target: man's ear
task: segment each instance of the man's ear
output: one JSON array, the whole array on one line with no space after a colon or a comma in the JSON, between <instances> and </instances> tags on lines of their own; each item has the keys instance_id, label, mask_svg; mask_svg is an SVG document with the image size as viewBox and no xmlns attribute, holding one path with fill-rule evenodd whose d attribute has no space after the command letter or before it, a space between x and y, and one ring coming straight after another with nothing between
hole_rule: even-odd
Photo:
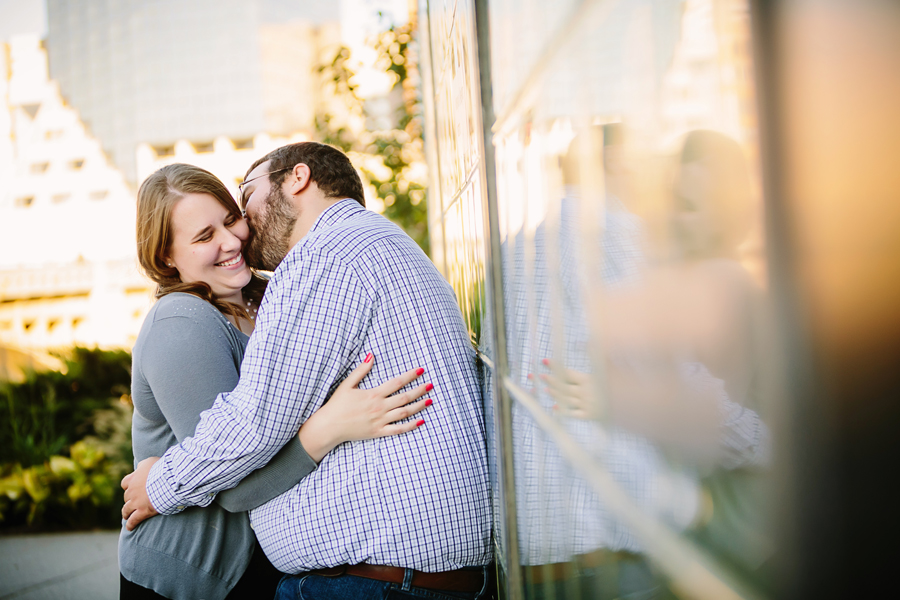
<instances>
[{"instance_id":1,"label":"man's ear","mask_svg":"<svg viewBox=\"0 0 900 600\"><path fill-rule=\"evenodd\" d=\"M299 163L293 167L287 182L288 187L287 192L291 195L297 195L304 191L309 185L311 181L310 176L310 170L307 164Z\"/></svg>"}]
</instances>

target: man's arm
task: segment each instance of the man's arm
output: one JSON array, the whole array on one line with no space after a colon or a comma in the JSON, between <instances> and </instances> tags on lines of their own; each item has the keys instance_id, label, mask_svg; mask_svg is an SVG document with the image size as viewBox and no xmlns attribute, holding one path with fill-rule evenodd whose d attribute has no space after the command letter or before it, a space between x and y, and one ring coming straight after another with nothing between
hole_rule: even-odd
<instances>
[{"instance_id":1,"label":"man's arm","mask_svg":"<svg viewBox=\"0 0 900 600\"><path fill-rule=\"evenodd\" d=\"M143 372L158 404L179 443L194 434L201 412L211 407L218 394L232 390L238 383L240 371L230 344L225 337L229 332L222 330L231 327L216 316L202 320L180 316L161 319L154 323L153 329L143 348L142 357ZM305 451L299 439L295 437L281 449L269 463L252 473L231 489L222 491L216 498L216 502L231 512L248 511L283 493L316 468L316 464Z\"/></svg>"},{"instance_id":2,"label":"man's arm","mask_svg":"<svg viewBox=\"0 0 900 600\"><path fill-rule=\"evenodd\" d=\"M195 435L169 450L149 472L145 495L155 509L164 514L173 514L187 506L209 504L211 494L234 485L249 473L266 463L297 431L301 423L324 402L331 387L346 370L352 356L359 351L363 330L368 322L372 301L355 274L336 257L298 250L288 257L271 282L260 311L257 328L248 346L239 383L233 392L220 395L211 409L203 413Z\"/></svg>"}]
</instances>

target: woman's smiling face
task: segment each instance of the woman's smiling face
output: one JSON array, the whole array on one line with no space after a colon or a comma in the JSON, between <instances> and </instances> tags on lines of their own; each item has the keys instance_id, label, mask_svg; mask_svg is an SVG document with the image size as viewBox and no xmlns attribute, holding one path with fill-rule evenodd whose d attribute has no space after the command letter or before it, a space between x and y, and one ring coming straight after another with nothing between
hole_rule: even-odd
<instances>
[{"instance_id":1,"label":"woman's smiling face","mask_svg":"<svg viewBox=\"0 0 900 600\"><path fill-rule=\"evenodd\" d=\"M203 282L209 285L217 299L242 303L241 291L250 281L251 273L242 255L242 247L250 235L246 221L227 210L213 195L202 193L192 193L186 195L172 207L171 216L172 240L166 261L177 269L182 283Z\"/></svg>"}]
</instances>

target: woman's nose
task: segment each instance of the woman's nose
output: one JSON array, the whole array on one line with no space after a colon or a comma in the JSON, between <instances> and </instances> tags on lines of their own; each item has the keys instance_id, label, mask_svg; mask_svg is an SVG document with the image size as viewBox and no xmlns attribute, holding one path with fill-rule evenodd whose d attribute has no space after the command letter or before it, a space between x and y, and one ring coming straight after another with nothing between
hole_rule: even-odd
<instances>
[{"instance_id":1,"label":"woman's nose","mask_svg":"<svg viewBox=\"0 0 900 600\"><path fill-rule=\"evenodd\" d=\"M237 235L229 229L227 229L224 234L222 240L222 249L225 251L232 251L241 249L243 242Z\"/></svg>"}]
</instances>

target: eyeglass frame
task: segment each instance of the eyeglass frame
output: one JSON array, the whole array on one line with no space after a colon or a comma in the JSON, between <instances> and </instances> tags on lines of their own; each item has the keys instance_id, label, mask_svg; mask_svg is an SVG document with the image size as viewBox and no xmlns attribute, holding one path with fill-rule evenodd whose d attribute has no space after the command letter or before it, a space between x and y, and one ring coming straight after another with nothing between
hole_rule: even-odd
<instances>
[{"instance_id":1,"label":"eyeglass frame","mask_svg":"<svg viewBox=\"0 0 900 600\"><path fill-rule=\"evenodd\" d=\"M291 166L258 175L251 179L242 181L238 186L237 190L238 190L237 196L235 199L238 206L241 212L242 217L246 217L246 208L244 203L243 190L243 186L249 183L265 176L293 169L293 166Z\"/></svg>"}]
</instances>

